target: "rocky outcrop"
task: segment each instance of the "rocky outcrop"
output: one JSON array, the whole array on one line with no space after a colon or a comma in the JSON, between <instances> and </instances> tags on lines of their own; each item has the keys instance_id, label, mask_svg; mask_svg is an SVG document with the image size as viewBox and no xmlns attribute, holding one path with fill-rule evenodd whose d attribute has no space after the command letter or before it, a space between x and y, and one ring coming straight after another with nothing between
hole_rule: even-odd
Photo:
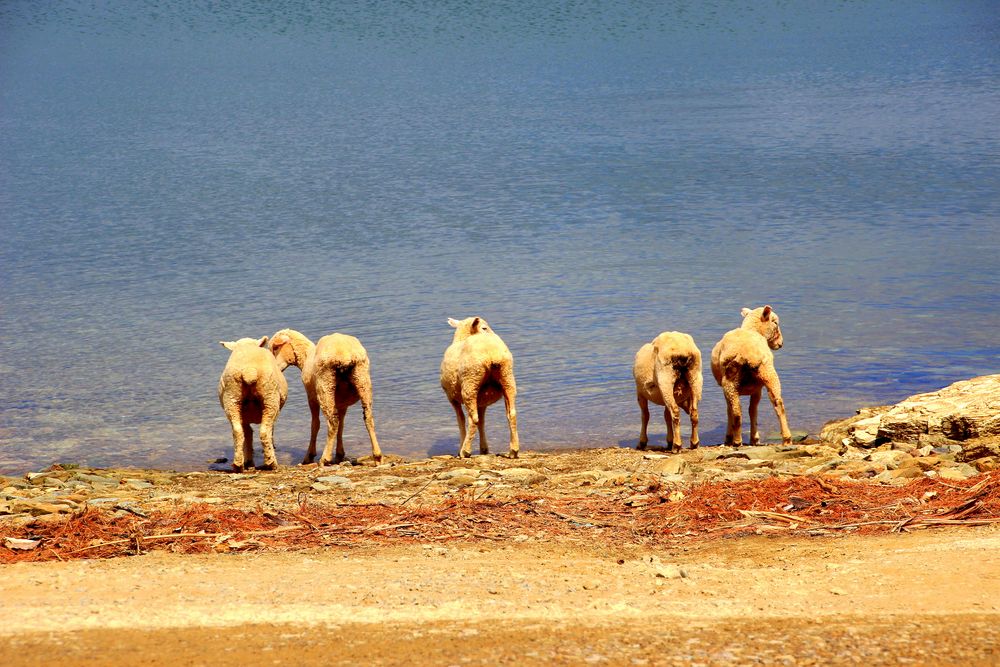
<instances>
[{"instance_id":1,"label":"rocky outcrop","mask_svg":"<svg viewBox=\"0 0 1000 667\"><path fill-rule=\"evenodd\" d=\"M978 439L1000 438L1000 373L958 382L937 391L913 396L895 405L861 409L853 418L831 422L824 426L820 434L821 439L839 444L863 447L873 447L887 443L918 446L938 446Z\"/></svg>"}]
</instances>

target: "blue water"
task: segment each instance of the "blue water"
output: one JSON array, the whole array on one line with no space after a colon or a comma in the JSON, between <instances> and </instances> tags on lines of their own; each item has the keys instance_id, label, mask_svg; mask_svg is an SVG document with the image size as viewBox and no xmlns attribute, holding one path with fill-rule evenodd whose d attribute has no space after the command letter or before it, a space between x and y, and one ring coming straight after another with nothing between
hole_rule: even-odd
<instances>
[{"instance_id":1,"label":"blue water","mask_svg":"<svg viewBox=\"0 0 1000 667\"><path fill-rule=\"evenodd\" d=\"M196 469L232 452L230 434L214 391L228 353L217 342L294 327L315 338L335 330L359 336L372 358L376 425L384 451L413 456L457 452L457 427L438 384L438 364L452 334L445 318L484 315L515 354L522 448L634 444L639 419L629 367L636 349L665 329L693 334L706 360L702 442L722 441L726 410L706 364L714 342L740 322L739 308L770 303L780 315L786 344L776 355L792 429L815 432L827 420L1000 368L1000 12L994 2L519 2L47 2L32 0L0 3L0 472L13 473L57 461ZM290 397L275 429L280 461L298 461L308 439L308 417L298 372L289 368ZM353 408L344 434L350 456L368 453L360 412ZM507 447L501 408L487 415L494 448ZM774 412L762 407L762 432L777 430Z\"/></svg>"}]
</instances>

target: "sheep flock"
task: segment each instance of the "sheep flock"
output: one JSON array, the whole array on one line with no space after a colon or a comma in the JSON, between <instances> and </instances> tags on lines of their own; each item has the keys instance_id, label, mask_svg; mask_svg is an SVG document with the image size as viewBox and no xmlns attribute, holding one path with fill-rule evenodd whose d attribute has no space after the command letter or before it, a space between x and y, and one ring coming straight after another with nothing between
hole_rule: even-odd
<instances>
[{"instance_id":1,"label":"sheep flock","mask_svg":"<svg viewBox=\"0 0 1000 667\"><path fill-rule=\"evenodd\" d=\"M360 401L375 465L383 460L375 430L369 355L357 338L336 332L322 337L315 344L296 329L281 329L274 336L220 343L231 351L218 385L219 401L232 428L233 448L232 468L237 472L254 466L251 424L260 424L264 470L277 468L273 437L274 425L287 397L288 386L283 373L288 366L299 367L311 414L310 440L303 464L315 462L321 410L327 422L327 437L318 465L330 465L344 460L343 426L348 408ZM516 419L514 364L510 349L481 316L447 320L455 331L440 365L440 385L455 413L459 432L459 457L472 456L472 440L478 433L480 454L489 452L485 426L486 407L503 399L510 433L507 456L516 459L520 450ZM727 407L726 445L742 445L741 395L749 395L750 443L758 445L757 408L765 389L779 420L783 444L792 443L773 352L784 345L777 313L768 305L754 309L742 308L742 325L724 334L711 352L711 371L725 398ZM636 352L633 371L641 419L638 449L648 446L649 403L664 407L668 449L681 451L680 410L687 412L691 422L690 448L698 448L698 404L702 397L702 355L693 338L687 333L665 330Z\"/></svg>"}]
</instances>

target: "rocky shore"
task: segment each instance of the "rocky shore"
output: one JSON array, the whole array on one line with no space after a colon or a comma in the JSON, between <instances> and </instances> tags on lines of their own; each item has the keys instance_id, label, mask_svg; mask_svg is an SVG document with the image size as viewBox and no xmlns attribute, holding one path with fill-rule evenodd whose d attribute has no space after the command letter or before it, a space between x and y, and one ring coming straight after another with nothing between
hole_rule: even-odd
<instances>
[{"instance_id":1,"label":"rocky shore","mask_svg":"<svg viewBox=\"0 0 1000 667\"><path fill-rule=\"evenodd\" d=\"M333 467L295 466L272 472L231 473L219 471L179 472L127 469L99 470L60 466L18 477L0 477L0 523L55 520L94 507L119 516L147 516L152 512L197 504L249 509L275 510L307 502L322 505L353 504L434 504L455 496L497 501L528 494L550 497L621 497L630 493L641 503L648 488L682 490L702 483L759 481L771 478L809 477L903 487L916 478L958 482L1000 468L1000 374L957 383L937 392L915 396L896 405L864 409L853 417L826 425L818 437L791 446L765 445L740 447L708 446L675 454L619 448L524 453L516 461L493 455L461 459L447 455L414 461L390 455L376 468L366 456Z\"/></svg>"}]
</instances>

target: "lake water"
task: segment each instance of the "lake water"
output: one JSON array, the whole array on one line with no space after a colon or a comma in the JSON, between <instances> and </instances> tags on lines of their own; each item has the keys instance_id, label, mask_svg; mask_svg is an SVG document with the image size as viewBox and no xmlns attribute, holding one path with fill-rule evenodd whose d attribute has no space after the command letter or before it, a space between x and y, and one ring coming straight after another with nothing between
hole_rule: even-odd
<instances>
[{"instance_id":1,"label":"lake water","mask_svg":"<svg viewBox=\"0 0 1000 667\"><path fill-rule=\"evenodd\" d=\"M12 473L56 462L197 469L233 450L215 388L228 354L217 342L294 327L314 338L336 330L359 336L372 357L376 426L385 452L415 456L458 451L455 418L438 385L438 363L453 334L445 318L482 315L505 340L515 356L522 448L635 444L639 417L630 370L634 351L665 329L691 332L706 358L703 443L722 441L725 406L707 367L711 348L726 330L740 325L740 307L772 304L781 317L786 347L775 353L792 429L814 432L827 420L1000 368L1000 12L994 2L518 2L51 2L30 0L0 4L0 472ZM275 429L280 461L298 461L308 440L308 414L297 370L291 368L289 399ZM349 412L345 434L349 456L369 453L359 409ZM494 449L507 448L502 407L487 415ZM763 434L778 428L766 402L761 410ZM653 438L666 430L654 411Z\"/></svg>"}]
</instances>

